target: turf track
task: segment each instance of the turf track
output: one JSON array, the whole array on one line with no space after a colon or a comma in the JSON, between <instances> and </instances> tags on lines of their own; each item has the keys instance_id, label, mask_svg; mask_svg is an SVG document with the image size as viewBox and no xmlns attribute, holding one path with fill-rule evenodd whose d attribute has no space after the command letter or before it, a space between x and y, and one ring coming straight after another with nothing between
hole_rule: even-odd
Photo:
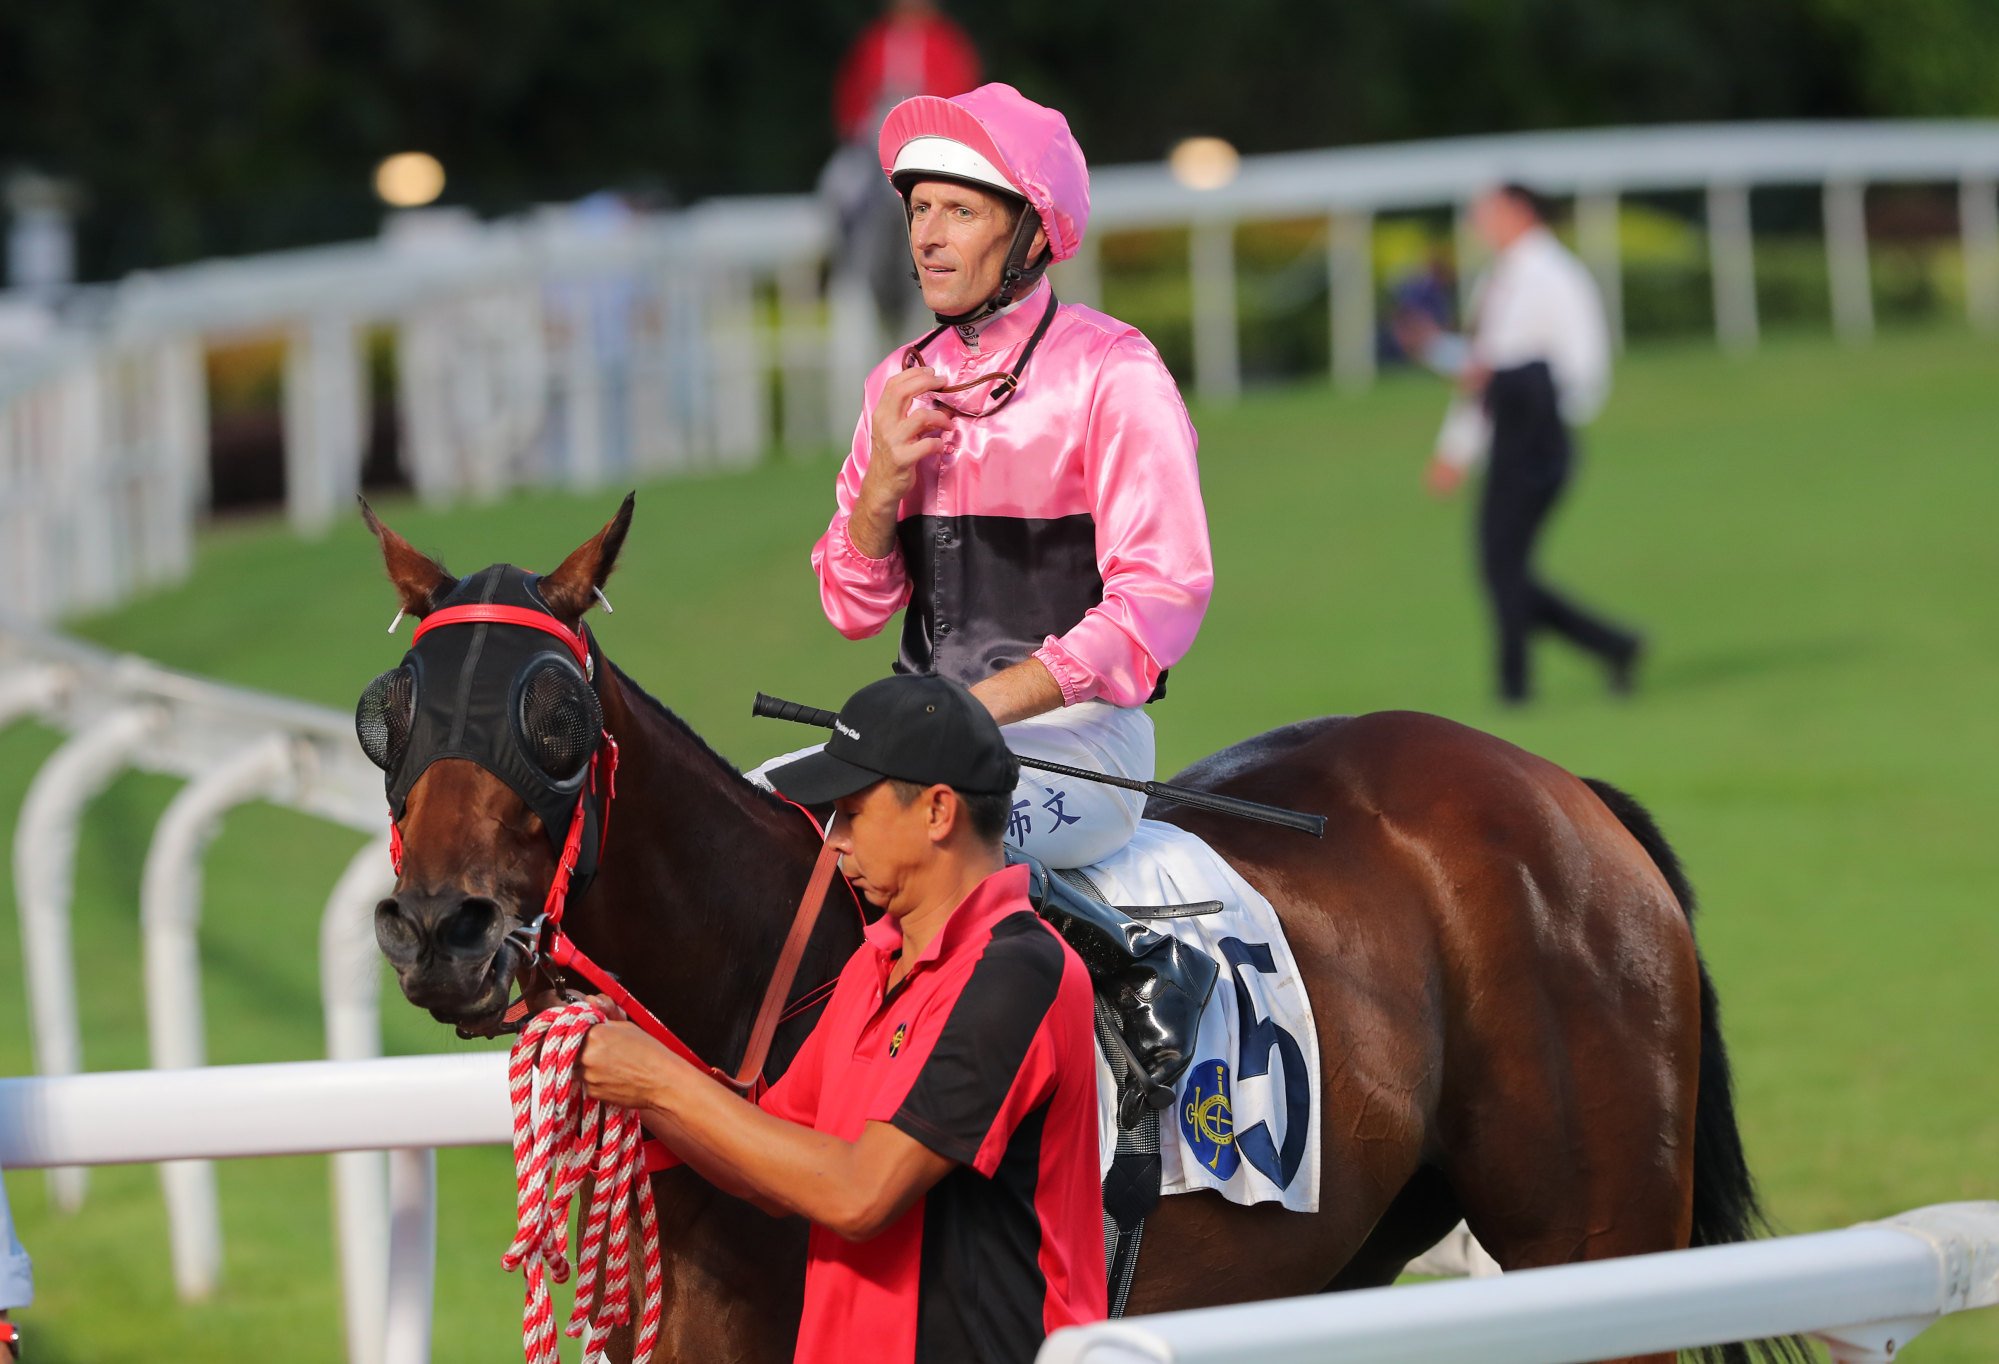
<instances>
[{"instance_id":1,"label":"turf track","mask_svg":"<svg viewBox=\"0 0 1999 1364\"><path fill-rule=\"evenodd\" d=\"M1994 343L1926 332L1849 350L1819 339L1776 340L1745 362L1700 347L1643 350L1629 359L1548 556L1554 573L1653 631L1655 658L1635 703L1612 703L1583 664L1544 649L1544 700L1530 713L1504 714L1486 700L1485 637L1467 569L1466 506L1435 507L1416 485L1441 395L1411 379L1350 399L1313 386L1260 393L1234 410L1197 414L1221 583L1205 632L1159 715L1164 769L1254 730L1312 713L1410 706L1450 714L1626 787L1652 806L1703 893L1702 937L1722 993L1751 1156L1778 1217L1793 1230L1827 1228L1929 1202L1999 1195L1999 1100L1991 993L1998 965L1999 543ZM885 643L846 644L819 620L803 555L826 514L831 462L773 462L748 475L647 486L601 634L611 654L739 761L802 742L797 730L747 718L755 689L831 705L887 664ZM85 1216L53 1218L36 1175L7 1176L21 1232L36 1255L41 1301L25 1318L42 1362L178 1358L331 1361L340 1357L324 1160L280 1160L224 1166L225 1284L216 1302L186 1309L172 1301L156 1178L145 1167L96 1171ZM227 525L204 538L197 575L186 587L75 627L82 635L229 680L344 706L400 649L381 635L393 605L358 519L319 543L297 543L275 522ZM253 807L231 817L210 856L203 933L210 1054L217 1063L317 1056L316 923L325 892L358 839L285 812ZM144 1064L135 902L146 839L172 785L135 776L96 806L83 841L76 924L92 1068ZM496 1263L510 1232L511 1179L501 1151L445 1156L437 1359L516 1358L518 1298ZM462 572L500 557L546 568L611 513L612 496L542 496L441 515L389 503L390 520ZM1912 1348L1917 1364L1999 1358L1999 1311L1939 1327ZM0 736L0 833L9 837L21 790L54 737L19 726ZM17 963L0 949L0 1073L28 1066ZM394 998L385 1013L391 1050L442 1050L460 1044ZM16 941L10 887L0 887L0 944Z\"/></svg>"}]
</instances>

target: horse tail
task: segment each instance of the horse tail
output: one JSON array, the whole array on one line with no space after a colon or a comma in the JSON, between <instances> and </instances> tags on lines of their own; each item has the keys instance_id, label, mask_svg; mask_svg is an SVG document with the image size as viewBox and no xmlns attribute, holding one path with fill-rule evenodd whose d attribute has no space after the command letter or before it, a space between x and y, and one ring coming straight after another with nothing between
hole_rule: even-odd
<instances>
[{"instance_id":1,"label":"horse tail","mask_svg":"<svg viewBox=\"0 0 1999 1364\"><path fill-rule=\"evenodd\" d=\"M1692 1247L1714 1246L1751 1240L1772 1231L1746 1158L1735 1111L1732 1073L1720 1028L1718 999L1708 970L1696 947L1700 1020L1700 1051L1695 1118ZM1671 888L1692 928L1697 899L1679 858L1650 813L1632 796L1604 781L1585 778L1585 782L1645 850ZM1808 1362L1815 1357L1801 1337L1713 1347L1691 1353L1714 1364L1744 1364L1753 1359Z\"/></svg>"}]
</instances>

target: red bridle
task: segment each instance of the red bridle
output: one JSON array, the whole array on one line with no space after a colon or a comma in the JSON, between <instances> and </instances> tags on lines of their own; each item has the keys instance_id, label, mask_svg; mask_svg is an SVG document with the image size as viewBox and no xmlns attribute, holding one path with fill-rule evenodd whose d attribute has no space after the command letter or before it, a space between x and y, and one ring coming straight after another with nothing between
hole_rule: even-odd
<instances>
[{"instance_id":1,"label":"red bridle","mask_svg":"<svg viewBox=\"0 0 1999 1364\"><path fill-rule=\"evenodd\" d=\"M631 1021L688 1063L754 1100L763 1088L762 1068L776 1024L822 999L828 987L817 988L786 1012L783 1005L839 859L822 829L822 848L752 1031L751 1042L736 1075L706 1063L647 1008L612 974L584 954L561 928L567 896L580 850L587 800L593 792L599 795L600 859L606 841L618 759L618 744L606 727L590 763L590 774L580 790L540 917L508 935L526 953L530 967L545 959L581 976L620 1007ZM543 611L503 605L471 604L437 610L420 621L412 636L413 645L436 627L463 624L498 624L524 627L552 635L564 644L590 681L595 677L588 639ZM402 876L403 854L401 832L392 814L390 851L395 875ZM649 1151L649 1168L664 1168ZM795 806L814 822L810 812Z\"/></svg>"}]
</instances>

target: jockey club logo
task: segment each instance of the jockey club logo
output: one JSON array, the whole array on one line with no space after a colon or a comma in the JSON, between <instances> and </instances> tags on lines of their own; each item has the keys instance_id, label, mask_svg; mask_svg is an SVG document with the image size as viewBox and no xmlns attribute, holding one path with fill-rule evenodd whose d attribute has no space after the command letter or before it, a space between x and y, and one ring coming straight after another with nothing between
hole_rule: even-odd
<instances>
[{"instance_id":1,"label":"jockey club logo","mask_svg":"<svg viewBox=\"0 0 1999 1364\"><path fill-rule=\"evenodd\" d=\"M1240 1165L1241 1156L1235 1144L1234 1126L1228 1068L1222 1060L1215 1059L1200 1062L1190 1069L1182 1095L1182 1104L1179 1115L1182 1135L1195 1155L1218 1179L1228 1180Z\"/></svg>"},{"instance_id":2,"label":"jockey club logo","mask_svg":"<svg viewBox=\"0 0 1999 1364\"><path fill-rule=\"evenodd\" d=\"M892 1058L898 1054L907 1039L908 1027L906 1021L897 1025L890 1040L888 1048L888 1055Z\"/></svg>"}]
</instances>

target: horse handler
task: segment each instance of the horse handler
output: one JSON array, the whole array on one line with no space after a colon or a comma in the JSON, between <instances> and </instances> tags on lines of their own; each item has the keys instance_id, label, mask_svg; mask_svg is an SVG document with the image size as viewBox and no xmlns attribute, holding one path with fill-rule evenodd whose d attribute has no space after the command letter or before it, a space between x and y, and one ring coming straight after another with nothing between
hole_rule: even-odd
<instances>
[{"instance_id":1,"label":"horse handler","mask_svg":"<svg viewBox=\"0 0 1999 1364\"><path fill-rule=\"evenodd\" d=\"M843 707L831 741L776 773L791 796L837 809L832 841L853 884L883 912L843 971L818 1026L759 1107L741 1099L625 1021L593 1028L581 1059L589 1096L639 1111L646 1126L709 1181L775 1215L798 1214L812 1222L797 1361L1030 1361L1048 1332L1106 1316L1091 987L1080 959L1027 903L1028 867L1006 866L1001 843L1019 770L990 712L964 686L939 676L894 676L861 689Z\"/></svg>"}]
</instances>

